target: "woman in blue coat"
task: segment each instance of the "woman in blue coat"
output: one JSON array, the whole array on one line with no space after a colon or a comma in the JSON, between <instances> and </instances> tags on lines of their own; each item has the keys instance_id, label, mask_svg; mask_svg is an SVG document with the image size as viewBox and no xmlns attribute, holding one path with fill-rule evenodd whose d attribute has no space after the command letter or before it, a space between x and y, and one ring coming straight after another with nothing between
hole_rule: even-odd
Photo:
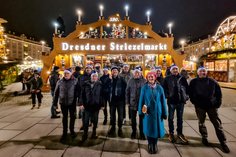
<instances>
[{"instance_id":1,"label":"woman in blue coat","mask_svg":"<svg viewBox=\"0 0 236 157\"><path fill-rule=\"evenodd\" d=\"M148 82L142 87L139 101L139 105L138 112L139 110L139 115L144 116L143 123L143 131L146 136L147 136L148 144L148 152L151 154L156 154L157 152L157 144L158 138L161 138L165 136L164 120L162 120L167 118L167 107L164 92L162 86L155 82L157 77L155 72L149 72L147 75L147 80Z\"/></svg>"}]
</instances>

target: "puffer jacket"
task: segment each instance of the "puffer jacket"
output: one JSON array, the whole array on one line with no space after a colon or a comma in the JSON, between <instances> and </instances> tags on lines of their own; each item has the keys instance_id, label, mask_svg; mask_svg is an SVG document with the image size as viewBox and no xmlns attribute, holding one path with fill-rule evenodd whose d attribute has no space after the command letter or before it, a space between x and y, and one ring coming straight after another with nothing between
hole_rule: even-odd
<instances>
[{"instance_id":1,"label":"puffer jacket","mask_svg":"<svg viewBox=\"0 0 236 157\"><path fill-rule=\"evenodd\" d=\"M57 82L57 84L54 93L53 105L56 106L59 98L59 104L62 105L68 106L71 105L76 105L76 102L78 98L78 89L77 78L76 80L73 76L71 79L67 80L64 78L63 78Z\"/></svg>"},{"instance_id":2,"label":"puffer jacket","mask_svg":"<svg viewBox=\"0 0 236 157\"><path fill-rule=\"evenodd\" d=\"M130 108L130 109L134 110L138 110L139 99L140 95L141 88L146 82L147 81L143 78L139 78L135 79L136 78L131 78L128 82L126 90L126 104L129 104Z\"/></svg>"},{"instance_id":3,"label":"puffer jacket","mask_svg":"<svg viewBox=\"0 0 236 157\"><path fill-rule=\"evenodd\" d=\"M222 100L222 94L221 89L219 85L216 81L211 78L197 78L199 77L192 79L190 83L190 91L189 95L190 97L190 101L197 107L205 109L214 108L218 108L221 106Z\"/></svg>"},{"instance_id":4,"label":"puffer jacket","mask_svg":"<svg viewBox=\"0 0 236 157\"><path fill-rule=\"evenodd\" d=\"M92 111L98 111L100 108L104 106L104 102L102 88L102 83L99 81L92 83L90 80L85 82L83 88L82 86L82 90L80 100L80 105L83 105L85 109L85 110Z\"/></svg>"}]
</instances>

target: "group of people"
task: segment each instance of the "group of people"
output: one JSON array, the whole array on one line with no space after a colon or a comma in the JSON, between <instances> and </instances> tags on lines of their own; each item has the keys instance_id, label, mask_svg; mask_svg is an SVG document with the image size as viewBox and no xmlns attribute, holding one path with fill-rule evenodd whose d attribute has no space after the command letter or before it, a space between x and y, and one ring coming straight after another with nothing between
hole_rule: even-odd
<instances>
[{"instance_id":1,"label":"group of people","mask_svg":"<svg viewBox=\"0 0 236 157\"><path fill-rule=\"evenodd\" d=\"M77 113L76 106L79 106L80 114L82 121L82 128L84 131L81 141L86 141L88 137L88 129L91 122L92 124L92 134L91 138L97 138L96 130L98 123L98 118L99 110L102 109L104 113L104 119L103 124L106 125L108 120L108 110L110 114L110 123L111 127L108 133L109 136L116 137L116 119L118 119L118 136L123 138L123 133L122 128L124 119L126 119L126 106L128 106L128 114L131 121L132 130L131 137L133 139L137 138L137 124L136 120L138 114L139 120L139 138L143 140L147 139L148 143L148 152L155 155L158 151L157 143L159 138L161 138L165 135L164 120L168 118L169 135L168 139L174 144L177 140L184 144L188 144L188 140L183 133L183 120L184 106L189 99L195 107L196 112L199 122L199 130L202 136L202 143L208 146L207 131L205 124L206 112L214 126L217 136L224 152L229 153L230 151L226 143L226 138L224 134L221 122L218 115L218 109L221 105L222 95L219 84L214 80L207 76L207 69L203 67L199 67L197 71L198 76L190 81L184 69L180 73L178 66L174 65L170 66L170 74L163 78L162 71L159 67L147 73L146 78L142 75L141 67L137 67L131 72L128 65L124 65L121 72L119 67L115 66L111 67L111 69L98 67L93 68L89 65L85 67L83 75L80 73L81 67L76 67L73 73L70 69L64 70L64 76L60 79L58 71L59 67L55 66L50 77L51 92L53 99L51 110L51 118L59 118L57 108L58 101L63 115L62 121L63 123L63 133L61 138L61 142L65 142L67 137L68 127L68 112L70 116L69 128L72 137L76 137L74 126ZM177 138L174 134L174 116L176 110L177 116Z\"/></svg>"}]
</instances>

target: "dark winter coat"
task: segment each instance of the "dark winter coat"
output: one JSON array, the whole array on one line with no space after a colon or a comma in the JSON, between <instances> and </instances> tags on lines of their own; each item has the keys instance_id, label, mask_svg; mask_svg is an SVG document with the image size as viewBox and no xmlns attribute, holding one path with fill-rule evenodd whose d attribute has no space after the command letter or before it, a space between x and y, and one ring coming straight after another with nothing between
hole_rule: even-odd
<instances>
[{"instance_id":1,"label":"dark winter coat","mask_svg":"<svg viewBox=\"0 0 236 157\"><path fill-rule=\"evenodd\" d=\"M80 104L84 106L85 110L92 111L96 111L100 110L100 108L104 106L104 102L102 90L102 83L99 81L93 83L90 81L86 81L83 86L82 89L81 93Z\"/></svg>"},{"instance_id":2,"label":"dark winter coat","mask_svg":"<svg viewBox=\"0 0 236 157\"><path fill-rule=\"evenodd\" d=\"M55 71L52 71L51 75L49 79L50 87L51 87L51 91L54 91L58 80L59 80L59 73Z\"/></svg>"},{"instance_id":3,"label":"dark winter coat","mask_svg":"<svg viewBox=\"0 0 236 157\"><path fill-rule=\"evenodd\" d=\"M126 87L127 85L125 81L122 77L118 76L116 78L112 78L111 83L110 101L114 100L117 101L123 101L125 104L125 93Z\"/></svg>"},{"instance_id":4,"label":"dark winter coat","mask_svg":"<svg viewBox=\"0 0 236 157\"><path fill-rule=\"evenodd\" d=\"M59 104L62 105L68 106L71 105L76 105L76 104L78 97L78 87L79 89L77 82L77 78L76 80L73 76L71 79L67 80L64 78L63 78L57 82L57 84L54 93L53 105L56 106L59 98Z\"/></svg>"},{"instance_id":5,"label":"dark winter coat","mask_svg":"<svg viewBox=\"0 0 236 157\"><path fill-rule=\"evenodd\" d=\"M147 81L143 78L139 78L135 79L136 78L131 78L128 82L126 90L126 104L129 104L130 105L130 109L134 110L138 110L139 97L140 97L141 88L146 82Z\"/></svg>"},{"instance_id":6,"label":"dark winter coat","mask_svg":"<svg viewBox=\"0 0 236 157\"><path fill-rule=\"evenodd\" d=\"M31 84L31 90L41 90L41 89L43 85L43 81L41 77L40 77L36 79L34 78L32 78L31 82L30 80Z\"/></svg>"},{"instance_id":7,"label":"dark winter coat","mask_svg":"<svg viewBox=\"0 0 236 157\"><path fill-rule=\"evenodd\" d=\"M199 77L192 79L190 83L190 91L189 95L190 97L190 101L197 107L205 109L214 108L218 108L221 106L222 100L222 94L221 89L219 85L214 79L210 78L197 78Z\"/></svg>"},{"instance_id":8,"label":"dark winter coat","mask_svg":"<svg viewBox=\"0 0 236 157\"><path fill-rule=\"evenodd\" d=\"M165 95L167 99L168 104L173 104L186 103L187 99L188 101L189 87L186 78L183 77L178 74L179 75L170 75L165 78L163 83L163 87L164 89Z\"/></svg>"},{"instance_id":9,"label":"dark winter coat","mask_svg":"<svg viewBox=\"0 0 236 157\"><path fill-rule=\"evenodd\" d=\"M109 75L105 75L101 76L100 80L102 84L103 88L102 87L104 95L109 96L110 95L111 85L111 78L110 80Z\"/></svg>"}]
</instances>

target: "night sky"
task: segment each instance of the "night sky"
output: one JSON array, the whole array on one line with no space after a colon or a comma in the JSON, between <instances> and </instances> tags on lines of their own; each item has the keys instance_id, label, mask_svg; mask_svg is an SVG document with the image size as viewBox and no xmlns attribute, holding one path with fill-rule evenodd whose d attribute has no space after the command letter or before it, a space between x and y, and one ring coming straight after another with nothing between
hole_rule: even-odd
<instances>
[{"instance_id":1,"label":"night sky","mask_svg":"<svg viewBox=\"0 0 236 157\"><path fill-rule=\"evenodd\" d=\"M66 35L74 30L77 18L76 9L80 7L83 11L83 15L82 20L84 24L97 21L99 14L98 4L104 4L104 13L105 17L119 12L122 18L125 14L124 8L125 4L128 4L130 8L129 12L130 20L140 24L145 24L146 20L146 12L149 8L151 11L151 21L155 32L163 31L168 32L167 23L171 21L175 24L174 25L172 30L175 37L175 43L178 43L180 38L187 38L187 36L197 37L215 32L219 24L226 18L232 15L236 15L236 0L124 0L49 0L0 0L1 7L0 12L0 17L6 19L9 23L4 25L8 31L12 31L34 37L39 40L44 40L51 45L52 41L52 35L54 31L53 21L55 21L60 14L64 20L66 28Z\"/></svg>"}]
</instances>

